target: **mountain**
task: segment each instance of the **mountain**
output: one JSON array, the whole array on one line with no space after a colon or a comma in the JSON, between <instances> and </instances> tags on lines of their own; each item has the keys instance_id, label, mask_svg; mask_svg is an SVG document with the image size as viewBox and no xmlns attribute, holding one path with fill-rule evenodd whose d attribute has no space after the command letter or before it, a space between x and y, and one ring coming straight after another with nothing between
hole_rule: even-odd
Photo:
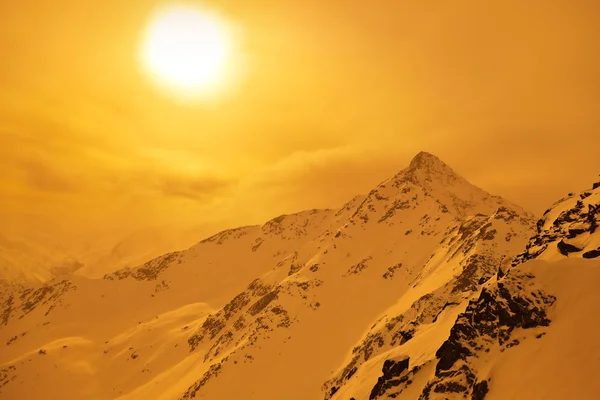
<instances>
[{"instance_id":1,"label":"mountain","mask_svg":"<svg viewBox=\"0 0 600 400\"><path fill-rule=\"evenodd\" d=\"M0 234L0 286L5 286L19 282L44 282L56 277L63 276L75 271L81 267L81 263L67 252L66 250L57 245L50 245L31 242L21 238L8 238L7 236Z\"/></svg>"},{"instance_id":2,"label":"mountain","mask_svg":"<svg viewBox=\"0 0 600 400\"><path fill-rule=\"evenodd\" d=\"M80 245L74 252L83 265L76 273L82 276L93 278L99 278L106 274L124 268L138 266L169 251L185 249L197 242L198 238L202 238L202 233L212 229L207 226L184 227L178 226L154 226L136 230L126 235L116 242L112 239L105 239L102 247L97 241L90 241L85 247Z\"/></svg>"},{"instance_id":3,"label":"mountain","mask_svg":"<svg viewBox=\"0 0 600 400\"><path fill-rule=\"evenodd\" d=\"M326 398L360 398L477 399L534 399L595 398L600 385L595 382L594 375L600 365L600 355L594 335L600 325L594 311L600 303L596 283L600 277L600 232L597 228L600 222L600 181L591 189L558 201L536 222L536 231L527 244L524 252L517 255L508 263L497 264L497 273L484 283L458 315L453 317L449 336L436 315L420 334L410 333L411 341L393 348L371 364L364 363L357 369L352 363L336 376L333 382L343 384L341 390L335 389ZM443 344L436 343L432 353L423 358L423 349L431 343L431 331L443 330ZM386 317L386 328L393 331L398 321ZM356 349L362 350L372 343L370 335ZM439 310L427 299L426 311ZM446 297L445 307L454 299Z\"/></svg>"},{"instance_id":4,"label":"mountain","mask_svg":"<svg viewBox=\"0 0 600 400\"><path fill-rule=\"evenodd\" d=\"M599 300L593 289L598 241L597 218L599 187L556 203L537 224L533 216L512 203L472 185L435 156L422 151L404 169L363 196L356 197L337 210L310 210L275 218L265 224L228 230L203 240L187 250L168 253L135 268L125 268L97 277L78 275L33 286L0 288L0 399L36 398L63 399L288 399L469 398L545 398L559 394L585 398L596 390L591 373L600 359L592 337L597 321L593 311ZM588 329L577 342L567 338L581 328ZM586 372L580 376L570 370L574 362Z\"/></svg>"},{"instance_id":5,"label":"mountain","mask_svg":"<svg viewBox=\"0 0 600 400\"><path fill-rule=\"evenodd\" d=\"M37 229L32 229L35 235L25 235L14 232L0 233L0 285L25 285L48 282L53 279L60 279L72 273L92 278L99 278L105 274L127 267L134 267L174 249L182 250L195 243L205 232L213 230L211 226L204 225L191 227L160 226L148 227L128 233L118 240L105 233L96 233L90 238L67 239L41 235Z\"/></svg>"}]
</instances>

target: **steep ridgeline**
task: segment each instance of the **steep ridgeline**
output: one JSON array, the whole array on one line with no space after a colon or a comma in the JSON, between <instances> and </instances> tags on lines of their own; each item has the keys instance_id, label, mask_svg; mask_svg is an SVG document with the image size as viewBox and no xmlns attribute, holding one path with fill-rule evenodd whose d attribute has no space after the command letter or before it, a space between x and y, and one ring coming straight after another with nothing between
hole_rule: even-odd
<instances>
[{"instance_id":1,"label":"steep ridgeline","mask_svg":"<svg viewBox=\"0 0 600 400\"><path fill-rule=\"evenodd\" d=\"M590 259L600 257L600 182L594 184L593 189L585 191L577 195L571 193L568 198L562 199L545 212L543 216L537 223L537 235L532 238L528 244L525 252L516 259L514 263L520 263L533 258L549 260L559 259L563 256Z\"/></svg>"},{"instance_id":2,"label":"steep ridgeline","mask_svg":"<svg viewBox=\"0 0 600 400\"><path fill-rule=\"evenodd\" d=\"M464 311L470 300L478 296L483 285L495 276L499 266L517 253L533 230L533 220L509 208L502 207L490 216L479 214L468 218L447 233L428 261L410 282L411 286L379 319L359 343L352 350L351 358L324 387L327 393L326 398L378 398L385 393L387 388L395 387L394 383L385 382L372 388L362 386L362 377L377 381L380 371L376 366L382 364L385 359L393 360L397 357L410 356L410 366L424 364L435 357L436 350L448 336L451 325L459 313Z\"/></svg>"},{"instance_id":3,"label":"steep ridgeline","mask_svg":"<svg viewBox=\"0 0 600 400\"><path fill-rule=\"evenodd\" d=\"M500 253L492 251L482 260L484 276L460 296L455 295L453 285L460 277L453 278L438 300L438 291L421 297L408 311L389 310L353 350L350 362L325 384L326 398L343 399L458 399L469 398L474 400L511 398L534 399L595 398L600 386L594 378L600 363L600 354L594 332L600 327L600 319L595 311L600 303L600 296L596 288L600 273L600 232L597 228L600 215L600 182L591 189L555 203L537 223L537 231L530 239L525 251L507 262L499 262ZM461 311L457 314L447 310L451 307Z\"/></svg>"},{"instance_id":4,"label":"steep ridgeline","mask_svg":"<svg viewBox=\"0 0 600 400\"><path fill-rule=\"evenodd\" d=\"M290 272L297 268L296 263L303 263L318 249L314 239L322 232L347 220L350 211L337 213L332 210L311 210L278 217L261 226L244 227L225 231L204 240L186 251L166 254L137 268L121 270L98 279L76 276L61 281L55 280L42 285L0 287L0 398L112 399L125 395L150 382L158 389L168 393L172 387L169 379L176 379L186 365L195 364L201 371L204 366L189 350L187 342L193 331L204 323L208 315L218 310L259 276L284 263ZM165 398L177 398L196 378L192 369L193 377L180 388L175 386L176 393ZM171 376L153 384L159 376ZM158 398L152 394L143 398Z\"/></svg>"},{"instance_id":5,"label":"steep ridgeline","mask_svg":"<svg viewBox=\"0 0 600 400\"><path fill-rule=\"evenodd\" d=\"M289 269L292 260L282 263L253 283L216 314L211 315L189 341L191 351L199 353L210 367L184 394L183 400L202 394L208 398L277 398L302 399L323 397L319 383L342 361L355 340L388 308L414 304L406 321L399 321L397 329L390 333L387 344L400 342L414 331L424 319L436 317L446 305L443 297L452 293L454 301L459 302L493 275L501 258L522 248L533 227L533 219L518 208L469 184L434 156L422 152L415 158L409 168L381 184L363 200L340 210L354 210L350 218L336 230L326 230L317 239L319 250L299 268ZM417 316L430 292L436 297L430 301L440 306L429 316ZM375 355L383 345L374 338L368 338L370 348L365 348L363 358ZM299 375L306 384L298 388ZM409 326L410 318L415 318L414 326ZM245 382L235 386L230 382Z\"/></svg>"},{"instance_id":6,"label":"steep ridgeline","mask_svg":"<svg viewBox=\"0 0 600 400\"><path fill-rule=\"evenodd\" d=\"M315 210L279 217L263 225L223 231L185 251L167 254L136 268L120 270L101 279L78 277L33 288L4 290L0 312L0 399L6 398L117 399L254 399L385 398L393 388L405 394L418 389L417 398L436 374L436 352L452 334L457 316L467 314L484 289L496 282L497 270L522 249L536 228L534 219L518 207L473 186L432 154L419 153L407 168L363 196L358 196L338 210Z\"/></svg>"}]
</instances>

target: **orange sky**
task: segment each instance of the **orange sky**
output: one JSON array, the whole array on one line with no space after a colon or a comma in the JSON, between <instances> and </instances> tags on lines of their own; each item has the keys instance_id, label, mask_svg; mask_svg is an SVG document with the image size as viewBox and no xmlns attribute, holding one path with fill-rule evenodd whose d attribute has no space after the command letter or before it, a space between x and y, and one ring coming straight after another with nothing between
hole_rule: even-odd
<instances>
[{"instance_id":1,"label":"orange sky","mask_svg":"<svg viewBox=\"0 0 600 400\"><path fill-rule=\"evenodd\" d=\"M183 105L155 87L142 73L137 59L142 34L156 1L21 0L0 2L0 216L3 230L68 234L114 235L157 224L207 226L207 232L220 227L261 222L278 214L316 207L336 207L403 168L420 149L433 152L474 183L538 213L567 192L589 186L600 171L600 29L597 25L600 4L597 0L543 1L476 1L242 0L203 1L238 28L242 73L225 96L214 102Z\"/></svg>"}]
</instances>

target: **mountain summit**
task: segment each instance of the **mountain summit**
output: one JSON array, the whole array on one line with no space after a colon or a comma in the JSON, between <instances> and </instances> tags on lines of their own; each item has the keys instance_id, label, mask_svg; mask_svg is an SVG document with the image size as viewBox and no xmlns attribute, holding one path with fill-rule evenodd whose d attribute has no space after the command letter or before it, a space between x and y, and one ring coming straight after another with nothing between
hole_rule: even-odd
<instances>
[{"instance_id":1,"label":"mountain summit","mask_svg":"<svg viewBox=\"0 0 600 400\"><path fill-rule=\"evenodd\" d=\"M449 166L436 156L430 153L421 151L411 161L408 168L399 173L410 176L414 181L426 186L430 186L435 182L446 186L467 185L471 185L468 181L458 174Z\"/></svg>"},{"instance_id":2,"label":"mountain summit","mask_svg":"<svg viewBox=\"0 0 600 400\"><path fill-rule=\"evenodd\" d=\"M356 197L337 210L309 210L272 219L263 225L230 229L206 239L187 250L165 254L138 267L123 269L96 279L77 275L36 286L0 288L0 399L43 398L143 400L232 399L289 400L446 399L543 398L546 393L556 393L555 398L593 398L600 388L594 379L600 358L594 334L600 321L595 310L600 298L595 286L600 276L597 266L598 188L556 204L538 224L522 209L469 183L435 156L422 152L403 170L365 195ZM571 363L577 363L577 374L570 373Z\"/></svg>"},{"instance_id":3,"label":"mountain summit","mask_svg":"<svg viewBox=\"0 0 600 400\"><path fill-rule=\"evenodd\" d=\"M430 153L423 151L421 151L412 159L409 165L409 170L416 170L421 169L429 171L439 171L451 169L441 160L436 156Z\"/></svg>"}]
</instances>

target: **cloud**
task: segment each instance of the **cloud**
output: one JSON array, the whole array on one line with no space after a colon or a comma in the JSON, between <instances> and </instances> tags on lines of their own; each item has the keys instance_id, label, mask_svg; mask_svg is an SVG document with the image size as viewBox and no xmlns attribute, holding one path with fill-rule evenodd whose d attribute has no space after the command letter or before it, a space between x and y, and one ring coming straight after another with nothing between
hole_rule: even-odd
<instances>
[{"instance_id":1,"label":"cloud","mask_svg":"<svg viewBox=\"0 0 600 400\"><path fill-rule=\"evenodd\" d=\"M207 171L197 172L178 170L181 157L167 152L165 157L140 155L138 147L128 147L110 136L98 137L86 130L76 134L68 127L68 123L49 122L33 113L29 119L4 119L0 126L0 197L10 196L23 209L55 209L57 214L65 212L81 215L91 212L90 208L99 213L109 213L108 208L131 206L135 200L138 212L151 209L161 202L185 199L201 204L209 204L217 197L225 195L235 186L236 181Z\"/></svg>"},{"instance_id":2,"label":"cloud","mask_svg":"<svg viewBox=\"0 0 600 400\"><path fill-rule=\"evenodd\" d=\"M407 165L412 154L403 155L375 148L365 148L350 146L342 146L335 148L329 148L307 151L293 152L273 163L258 170L239 183L228 212L232 215L237 215L247 223L257 223L268 219L279 214L295 212L310 208L335 208L341 206L357 194L366 193L386 178L396 173Z\"/></svg>"},{"instance_id":3,"label":"cloud","mask_svg":"<svg viewBox=\"0 0 600 400\"><path fill-rule=\"evenodd\" d=\"M234 185L235 181L223 178L208 176L194 176L172 175L156 176L155 188L159 191L161 195L168 196L183 197L192 200L204 200L216 195L224 193Z\"/></svg>"},{"instance_id":4,"label":"cloud","mask_svg":"<svg viewBox=\"0 0 600 400\"><path fill-rule=\"evenodd\" d=\"M71 193L78 192L80 187L78 182L74 177L56 170L39 160L23 160L20 165L24 170L26 177L26 181L29 187L35 190L46 192L63 193Z\"/></svg>"}]
</instances>

